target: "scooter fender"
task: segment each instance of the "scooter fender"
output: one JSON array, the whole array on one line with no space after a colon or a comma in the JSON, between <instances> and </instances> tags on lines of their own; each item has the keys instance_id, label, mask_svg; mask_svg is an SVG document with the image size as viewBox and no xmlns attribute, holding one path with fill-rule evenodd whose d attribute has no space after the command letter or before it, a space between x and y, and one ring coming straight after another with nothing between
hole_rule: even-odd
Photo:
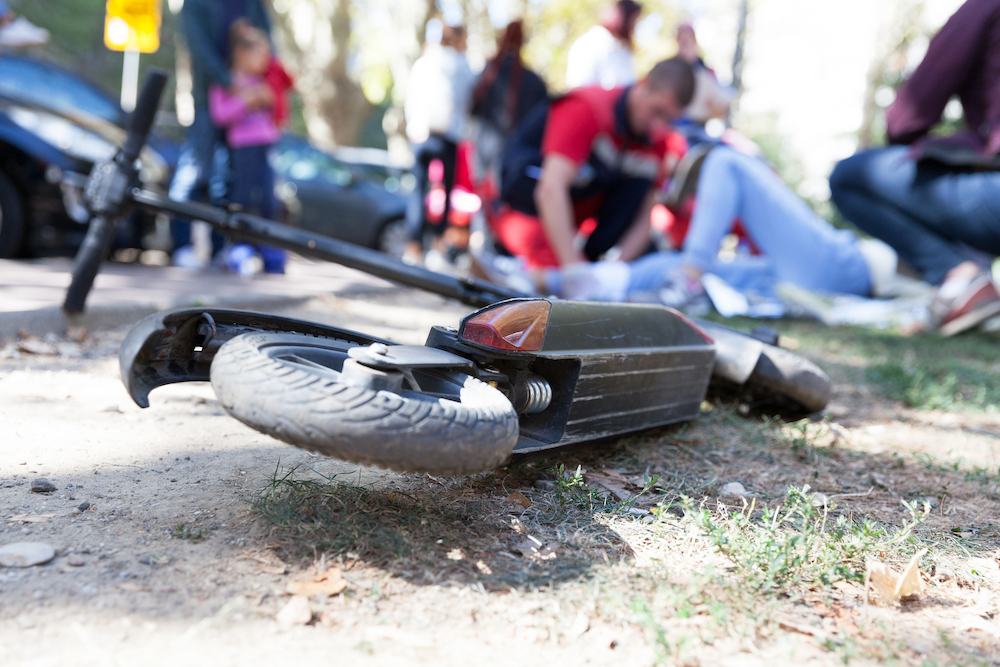
<instances>
[{"instance_id":1,"label":"scooter fender","mask_svg":"<svg viewBox=\"0 0 1000 667\"><path fill-rule=\"evenodd\" d=\"M743 385L748 381L756 366L764 348L763 342L745 334L735 331L724 326L701 320L697 320L697 325L714 340L716 352L713 377L724 379L739 385Z\"/></svg>"},{"instance_id":2,"label":"scooter fender","mask_svg":"<svg viewBox=\"0 0 1000 667\"><path fill-rule=\"evenodd\" d=\"M389 341L352 331L301 320L245 311L223 309L188 308L165 311L149 316L135 325L123 341L119 355L121 377L128 392L137 405L144 408L149 406L149 393L155 388L169 384L193 381L209 381L211 361L219 347L228 340L245 333L264 331L294 333L342 339L364 345L375 343L396 345Z\"/></svg>"}]
</instances>

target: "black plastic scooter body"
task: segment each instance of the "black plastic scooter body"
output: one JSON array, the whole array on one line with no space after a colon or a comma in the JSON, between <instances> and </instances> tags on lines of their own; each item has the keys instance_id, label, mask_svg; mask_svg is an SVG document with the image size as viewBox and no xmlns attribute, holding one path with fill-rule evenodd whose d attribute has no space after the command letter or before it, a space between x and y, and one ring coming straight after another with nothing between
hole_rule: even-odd
<instances>
[{"instance_id":1,"label":"black plastic scooter body","mask_svg":"<svg viewBox=\"0 0 1000 667\"><path fill-rule=\"evenodd\" d=\"M437 347L474 362L464 369L451 362L448 366L486 379L497 378L514 404L525 373L544 380L551 387L552 400L544 411L520 414L520 437L514 452L529 452L610 437L693 419L698 414L713 371L715 347L689 320L669 309L653 306L552 301L545 341L538 352L501 352L460 340L457 331L436 327L428 338L428 353ZM168 384L191 381L208 381L213 353L227 340L252 331L290 332L345 340L361 345L394 343L352 331L294 319L225 309L180 309L152 315L136 325L123 342L119 356L122 379L131 397L139 406L148 408L151 389Z\"/></svg>"}]
</instances>

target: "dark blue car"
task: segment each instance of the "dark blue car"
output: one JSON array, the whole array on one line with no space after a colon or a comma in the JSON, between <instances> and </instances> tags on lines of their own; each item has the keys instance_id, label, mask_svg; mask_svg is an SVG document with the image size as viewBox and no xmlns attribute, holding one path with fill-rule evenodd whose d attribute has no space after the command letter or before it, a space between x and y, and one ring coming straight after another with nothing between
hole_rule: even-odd
<instances>
[{"instance_id":1,"label":"dark blue car","mask_svg":"<svg viewBox=\"0 0 1000 667\"><path fill-rule=\"evenodd\" d=\"M95 84L57 64L36 58L4 54L0 61L0 258L74 253L85 235L89 217L80 197L82 185L94 162L111 157L123 138L128 116L115 99ZM274 148L272 159L276 174L276 195L285 210L285 223L400 256L406 239L402 218L413 179L406 171L390 164L385 151L349 148L332 155L313 146L303 138L287 133ZM142 156L145 186L166 191L179 155L179 142L164 137L162 131L155 131ZM142 248L154 221L140 218L119 233L118 246Z\"/></svg>"},{"instance_id":2,"label":"dark blue car","mask_svg":"<svg viewBox=\"0 0 1000 667\"><path fill-rule=\"evenodd\" d=\"M110 158L123 137L127 116L117 101L96 85L56 64L41 59L5 54L0 59L0 257L7 257L72 253L83 239L89 218L81 202L81 187L94 162ZM168 183L179 152L176 143L154 135L142 156L143 176L148 187L163 187Z\"/></svg>"}]
</instances>

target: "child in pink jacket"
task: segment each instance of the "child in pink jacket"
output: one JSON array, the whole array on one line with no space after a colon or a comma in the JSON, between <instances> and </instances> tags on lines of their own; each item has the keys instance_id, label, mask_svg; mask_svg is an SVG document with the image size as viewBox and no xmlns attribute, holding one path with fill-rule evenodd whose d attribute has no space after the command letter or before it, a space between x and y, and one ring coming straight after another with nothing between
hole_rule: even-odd
<instances>
[{"instance_id":1,"label":"child in pink jacket","mask_svg":"<svg viewBox=\"0 0 1000 667\"><path fill-rule=\"evenodd\" d=\"M226 129L226 140L229 147L231 171L230 202L241 206L246 212L270 219L275 216L274 177L268 158L268 152L281 135L273 115L274 93L264 78L271 61L270 44L264 32L242 20L234 23L230 33L230 62L233 74L231 89L216 84L209 89L209 108L214 124ZM227 263L231 269L247 275L253 275L253 247L240 245L230 250ZM255 248L263 263L264 272L285 273L285 254L284 250L258 244Z\"/></svg>"}]
</instances>

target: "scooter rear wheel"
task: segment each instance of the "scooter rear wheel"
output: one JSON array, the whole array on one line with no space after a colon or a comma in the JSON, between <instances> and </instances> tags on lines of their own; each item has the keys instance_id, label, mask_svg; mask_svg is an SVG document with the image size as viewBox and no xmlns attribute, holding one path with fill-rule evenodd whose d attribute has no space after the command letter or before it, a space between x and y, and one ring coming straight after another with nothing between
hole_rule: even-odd
<instances>
[{"instance_id":1,"label":"scooter rear wheel","mask_svg":"<svg viewBox=\"0 0 1000 667\"><path fill-rule=\"evenodd\" d=\"M512 405L500 391L466 374L444 370L413 370L413 376L421 390L404 389L399 392L375 390L350 383L341 371L353 342L284 333L248 333L226 342L214 357L210 372L211 382L220 403L235 418L253 428L295 446L352 462L406 471L450 475L467 474L496 468L508 459L518 438L518 417Z\"/></svg>"}]
</instances>

